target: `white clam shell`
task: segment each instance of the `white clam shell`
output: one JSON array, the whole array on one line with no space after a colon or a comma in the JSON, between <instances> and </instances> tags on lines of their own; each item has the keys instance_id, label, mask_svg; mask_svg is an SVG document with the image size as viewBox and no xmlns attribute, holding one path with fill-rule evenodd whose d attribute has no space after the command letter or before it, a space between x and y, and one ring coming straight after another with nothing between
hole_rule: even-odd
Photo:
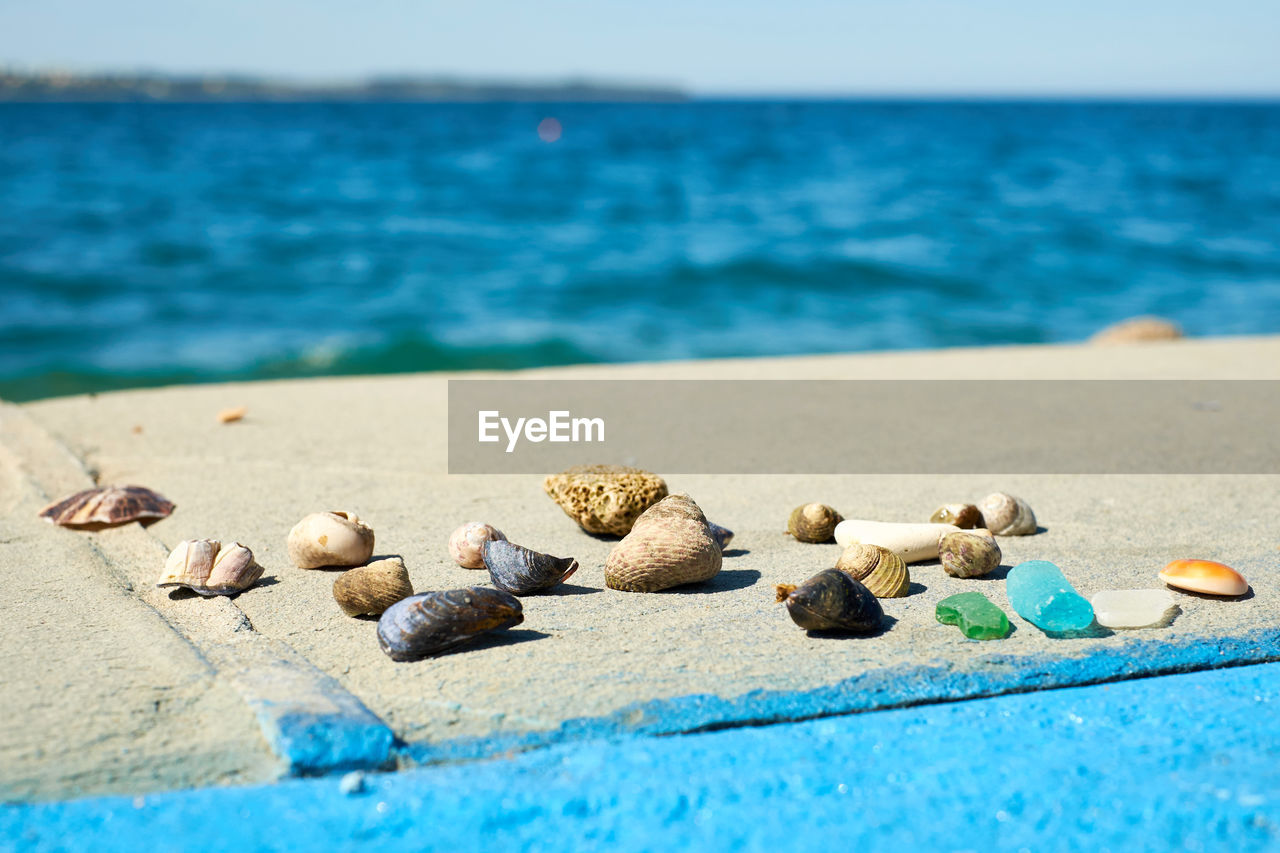
<instances>
[{"instance_id":1,"label":"white clam shell","mask_svg":"<svg viewBox=\"0 0 1280 853\"><path fill-rule=\"evenodd\" d=\"M184 586L204 596L231 595L248 588L260 579L264 569L254 559L252 552L242 544L234 542L224 547L219 540L199 539L180 542L168 556L161 576L157 583L157 587Z\"/></svg>"}]
</instances>

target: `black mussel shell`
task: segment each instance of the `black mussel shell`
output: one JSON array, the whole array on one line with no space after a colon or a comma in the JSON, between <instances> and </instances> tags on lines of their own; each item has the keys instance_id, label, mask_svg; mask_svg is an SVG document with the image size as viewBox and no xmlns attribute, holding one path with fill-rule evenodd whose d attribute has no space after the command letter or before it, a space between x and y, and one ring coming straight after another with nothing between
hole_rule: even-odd
<instances>
[{"instance_id":1,"label":"black mussel shell","mask_svg":"<svg viewBox=\"0 0 1280 853\"><path fill-rule=\"evenodd\" d=\"M426 658L473 639L482 634L511 627L523 621L522 605L515 597L505 591L484 587L471 587L459 589L416 594L403 599L388 607L378 622L377 635L382 650L395 661L411 661Z\"/></svg>"},{"instance_id":2,"label":"black mussel shell","mask_svg":"<svg viewBox=\"0 0 1280 853\"><path fill-rule=\"evenodd\" d=\"M559 558L536 552L504 540L489 540L484 543L482 553L484 564L488 568L492 582L497 587L518 596L527 595L547 590L563 581L577 570L578 564L574 558Z\"/></svg>"},{"instance_id":3,"label":"black mussel shell","mask_svg":"<svg viewBox=\"0 0 1280 853\"><path fill-rule=\"evenodd\" d=\"M733 531L708 521L708 527L712 537L719 545L722 551L726 549L734 536Z\"/></svg>"},{"instance_id":4,"label":"black mussel shell","mask_svg":"<svg viewBox=\"0 0 1280 853\"><path fill-rule=\"evenodd\" d=\"M786 594L784 599L789 613L796 624L810 631L830 630L866 634L879 630L882 624L883 612L879 601L864 585L838 569L828 569L812 577Z\"/></svg>"}]
</instances>

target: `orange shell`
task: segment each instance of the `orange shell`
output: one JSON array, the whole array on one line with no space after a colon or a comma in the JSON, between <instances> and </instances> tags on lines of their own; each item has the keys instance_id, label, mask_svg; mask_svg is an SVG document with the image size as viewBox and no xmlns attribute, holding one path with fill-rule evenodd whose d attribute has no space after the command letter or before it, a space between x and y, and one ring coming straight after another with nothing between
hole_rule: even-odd
<instances>
[{"instance_id":1,"label":"orange shell","mask_svg":"<svg viewBox=\"0 0 1280 853\"><path fill-rule=\"evenodd\" d=\"M1160 580L1173 587L1200 593L1227 596L1237 596L1245 594L1250 588L1246 579L1232 568L1218 562L1196 559L1183 559L1171 562L1159 574Z\"/></svg>"}]
</instances>

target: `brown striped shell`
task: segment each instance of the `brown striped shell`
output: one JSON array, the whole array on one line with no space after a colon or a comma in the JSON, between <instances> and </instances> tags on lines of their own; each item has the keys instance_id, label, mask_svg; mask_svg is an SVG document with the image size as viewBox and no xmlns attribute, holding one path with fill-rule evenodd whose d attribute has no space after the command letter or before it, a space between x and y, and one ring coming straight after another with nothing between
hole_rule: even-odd
<instances>
[{"instance_id":1,"label":"brown striped shell","mask_svg":"<svg viewBox=\"0 0 1280 853\"><path fill-rule=\"evenodd\" d=\"M928 520L932 523L939 523L950 524L963 529L972 529L982 527L984 523L982 513L976 505L959 503L941 505Z\"/></svg>"},{"instance_id":2,"label":"brown striped shell","mask_svg":"<svg viewBox=\"0 0 1280 853\"><path fill-rule=\"evenodd\" d=\"M844 572L860 582L878 598L891 598L904 597L908 594L910 583L909 572L905 562L896 554L880 546L853 544L846 548L837 562L835 568Z\"/></svg>"},{"instance_id":3,"label":"brown striped shell","mask_svg":"<svg viewBox=\"0 0 1280 853\"><path fill-rule=\"evenodd\" d=\"M175 505L158 493L140 486L129 485L100 487L82 491L49 505L40 511L39 516L61 526L78 529L97 530L138 521L146 525L171 514Z\"/></svg>"},{"instance_id":4,"label":"brown striped shell","mask_svg":"<svg viewBox=\"0 0 1280 853\"><path fill-rule=\"evenodd\" d=\"M839 513L832 507L819 503L810 503L793 509L788 520L787 532L799 541L811 543L824 543L832 540L836 526L843 520Z\"/></svg>"},{"instance_id":5,"label":"brown striped shell","mask_svg":"<svg viewBox=\"0 0 1280 853\"><path fill-rule=\"evenodd\" d=\"M474 639L487 632L508 628L523 622L522 605L518 599L505 591L483 587L466 588L417 594L401 600L388 608L378 622L377 634L380 647L393 661L420 660Z\"/></svg>"},{"instance_id":6,"label":"brown striped shell","mask_svg":"<svg viewBox=\"0 0 1280 853\"><path fill-rule=\"evenodd\" d=\"M250 550L236 541L225 547L217 540L200 539L182 541L168 556L161 576L156 585L161 588L175 586L186 587L204 596L233 595L250 587L260 579L264 568L256 563Z\"/></svg>"},{"instance_id":7,"label":"brown striped shell","mask_svg":"<svg viewBox=\"0 0 1280 853\"><path fill-rule=\"evenodd\" d=\"M379 615L393 604L413 594L413 588L406 568L402 559L397 556L374 561L363 566L353 568L338 575L333 584L333 598L348 616Z\"/></svg>"},{"instance_id":8,"label":"brown striped shell","mask_svg":"<svg viewBox=\"0 0 1280 853\"><path fill-rule=\"evenodd\" d=\"M668 495L667 485L660 476L637 468L612 465L573 466L561 473L546 477L543 484L544 491L587 532L621 537L630 532L635 521L643 512Z\"/></svg>"},{"instance_id":9,"label":"brown striped shell","mask_svg":"<svg viewBox=\"0 0 1280 853\"><path fill-rule=\"evenodd\" d=\"M710 530L705 517L695 502L686 495L676 494L665 498L644 512L636 521L630 533L611 549L605 565L605 582L612 589L634 592L653 592L681 585L706 581L715 576L722 567L722 549Z\"/></svg>"}]
</instances>

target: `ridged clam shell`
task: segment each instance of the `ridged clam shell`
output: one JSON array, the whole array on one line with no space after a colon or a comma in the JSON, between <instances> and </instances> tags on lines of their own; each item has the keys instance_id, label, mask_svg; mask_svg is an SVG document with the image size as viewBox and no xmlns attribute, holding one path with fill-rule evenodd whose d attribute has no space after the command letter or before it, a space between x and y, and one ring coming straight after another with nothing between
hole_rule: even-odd
<instances>
[{"instance_id":1,"label":"ridged clam shell","mask_svg":"<svg viewBox=\"0 0 1280 853\"><path fill-rule=\"evenodd\" d=\"M961 531L948 534L941 539L939 558L945 572L950 576L965 578L986 576L999 566L1002 555L1001 549L990 532L984 529Z\"/></svg>"},{"instance_id":2,"label":"ridged clam shell","mask_svg":"<svg viewBox=\"0 0 1280 853\"><path fill-rule=\"evenodd\" d=\"M422 593L401 600L390 606L380 618L377 629L379 644L384 652L395 661L412 661L429 657L471 640L487 632L508 628L523 622L522 606L517 598L501 590L482 587L470 587L461 589Z\"/></svg>"},{"instance_id":3,"label":"ridged clam shell","mask_svg":"<svg viewBox=\"0 0 1280 853\"><path fill-rule=\"evenodd\" d=\"M715 576L722 567L722 549L711 533L702 510L686 495L678 494L664 498L641 515L628 535L615 545L608 556L605 568L605 582L612 589L635 592L653 592L681 585L706 581Z\"/></svg>"},{"instance_id":4,"label":"ridged clam shell","mask_svg":"<svg viewBox=\"0 0 1280 853\"><path fill-rule=\"evenodd\" d=\"M929 520L932 523L950 524L962 529L972 529L982 527L984 523L982 513L976 505L959 503L945 504L934 511Z\"/></svg>"},{"instance_id":5,"label":"ridged clam shell","mask_svg":"<svg viewBox=\"0 0 1280 853\"><path fill-rule=\"evenodd\" d=\"M985 498L979 505L984 521L983 526L995 535L1015 536L1035 534L1037 528L1037 521L1031 508L1024 500L1004 493L993 493Z\"/></svg>"},{"instance_id":6,"label":"ridged clam shell","mask_svg":"<svg viewBox=\"0 0 1280 853\"><path fill-rule=\"evenodd\" d=\"M517 596L528 595L547 590L562 582L578 569L578 562L571 557L559 558L533 551L502 539L485 541L482 547L483 561L495 586Z\"/></svg>"},{"instance_id":7,"label":"ridged clam shell","mask_svg":"<svg viewBox=\"0 0 1280 853\"><path fill-rule=\"evenodd\" d=\"M138 521L147 524L170 515L176 506L157 492L139 486L128 485L100 487L81 491L47 506L38 515L57 525L77 529L98 530Z\"/></svg>"},{"instance_id":8,"label":"ridged clam shell","mask_svg":"<svg viewBox=\"0 0 1280 853\"><path fill-rule=\"evenodd\" d=\"M236 541L224 548L218 540L201 539L181 541L168 556L157 587L184 586L204 596L233 595L250 587L260 579L264 570L254 559L252 552Z\"/></svg>"},{"instance_id":9,"label":"ridged clam shell","mask_svg":"<svg viewBox=\"0 0 1280 853\"><path fill-rule=\"evenodd\" d=\"M345 511L332 511L310 514L297 523L290 532L287 543L290 559L298 568L308 569L324 567L358 566L368 562L374 550L374 532L353 513Z\"/></svg>"},{"instance_id":10,"label":"ridged clam shell","mask_svg":"<svg viewBox=\"0 0 1280 853\"><path fill-rule=\"evenodd\" d=\"M502 532L491 525L481 522L468 522L457 528L450 537L448 545L450 554L454 561L463 568L474 569L485 569L482 550L485 542L491 540L505 540L506 536Z\"/></svg>"},{"instance_id":11,"label":"ridged clam shell","mask_svg":"<svg viewBox=\"0 0 1280 853\"><path fill-rule=\"evenodd\" d=\"M906 562L888 549L872 545L853 544L846 548L837 562L835 568L848 574L855 580L859 581L878 598L891 598L904 597L909 593L910 577Z\"/></svg>"},{"instance_id":12,"label":"ridged clam shell","mask_svg":"<svg viewBox=\"0 0 1280 853\"><path fill-rule=\"evenodd\" d=\"M636 519L650 507L668 495L667 485L660 476L637 468L612 465L573 466L559 474L548 476L544 481L543 490L587 532L621 537L629 533Z\"/></svg>"},{"instance_id":13,"label":"ridged clam shell","mask_svg":"<svg viewBox=\"0 0 1280 853\"><path fill-rule=\"evenodd\" d=\"M784 602L793 621L802 628L812 631L833 630L864 634L873 633L881 627L883 611L876 597L864 585L839 569L828 569L810 578L801 585L779 585L776 589L778 602Z\"/></svg>"},{"instance_id":14,"label":"ridged clam shell","mask_svg":"<svg viewBox=\"0 0 1280 853\"><path fill-rule=\"evenodd\" d=\"M831 541L836 527L843 519L835 509L827 505L819 503L811 503L794 508L788 519L787 532L799 541L811 543L823 543Z\"/></svg>"},{"instance_id":15,"label":"ridged clam shell","mask_svg":"<svg viewBox=\"0 0 1280 853\"><path fill-rule=\"evenodd\" d=\"M708 521L708 527L712 536L723 551L727 549L734 536L734 532L728 529Z\"/></svg>"},{"instance_id":16,"label":"ridged clam shell","mask_svg":"<svg viewBox=\"0 0 1280 853\"><path fill-rule=\"evenodd\" d=\"M348 570L337 577L333 585L333 595L343 612L350 616L379 615L396 602L413 594L412 585L406 568L401 557L390 557Z\"/></svg>"}]
</instances>

